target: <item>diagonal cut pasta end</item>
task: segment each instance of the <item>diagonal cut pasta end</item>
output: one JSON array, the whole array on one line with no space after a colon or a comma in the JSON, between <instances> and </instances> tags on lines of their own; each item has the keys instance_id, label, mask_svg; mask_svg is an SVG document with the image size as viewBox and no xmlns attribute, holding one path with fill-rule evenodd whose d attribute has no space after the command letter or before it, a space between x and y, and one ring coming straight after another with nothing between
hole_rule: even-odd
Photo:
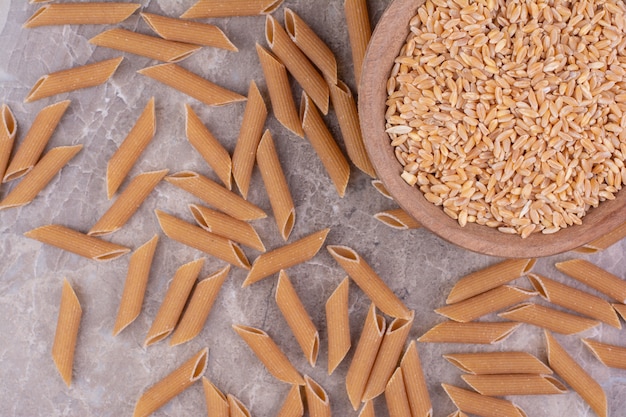
<instances>
[{"instance_id":1,"label":"diagonal cut pasta end","mask_svg":"<svg viewBox=\"0 0 626 417\"><path fill-rule=\"evenodd\" d=\"M10 139L14 139L16 134L17 128L17 122L10 108L4 103L0 109L0 128L4 131L3 134L5 138Z\"/></svg>"}]
</instances>

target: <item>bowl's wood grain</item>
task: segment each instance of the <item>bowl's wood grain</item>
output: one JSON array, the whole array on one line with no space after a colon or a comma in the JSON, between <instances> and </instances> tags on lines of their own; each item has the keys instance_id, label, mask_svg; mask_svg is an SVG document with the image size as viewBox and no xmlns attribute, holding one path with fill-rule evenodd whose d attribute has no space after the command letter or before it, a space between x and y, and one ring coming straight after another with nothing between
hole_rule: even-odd
<instances>
[{"instance_id":1,"label":"bowl's wood grain","mask_svg":"<svg viewBox=\"0 0 626 417\"><path fill-rule=\"evenodd\" d=\"M399 205L425 227L449 242L479 253L501 257L542 257L564 252L578 247L605 234L626 220L626 191L619 192L615 200L602 202L598 208L592 208L584 218L582 225L569 227L550 235L536 233L523 240L518 235L508 235L490 227L472 224L461 227L457 222L446 215L441 208L434 205L426 200L420 190L405 183L401 177L402 167L395 157L389 138L385 131L386 85L393 63L409 33L409 21L416 13L417 8L423 4L424 0L395 0L388 8L379 22L371 39L364 63L359 91L359 112L366 148L380 179Z\"/></svg>"}]
</instances>

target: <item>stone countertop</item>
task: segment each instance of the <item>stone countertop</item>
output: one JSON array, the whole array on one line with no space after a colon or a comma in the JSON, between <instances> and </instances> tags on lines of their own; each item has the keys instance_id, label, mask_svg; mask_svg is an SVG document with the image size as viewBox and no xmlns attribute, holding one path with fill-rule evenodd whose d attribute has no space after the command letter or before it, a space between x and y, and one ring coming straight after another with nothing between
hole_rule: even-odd
<instances>
[{"instance_id":1,"label":"stone countertop","mask_svg":"<svg viewBox=\"0 0 626 417\"><path fill-rule=\"evenodd\" d=\"M22 29L21 24L38 8L21 0L0 0L0 101L9 104L18 121L18 144L40 109L65 98L72 102L47 147L83 143L84 148L32 203L24 207L0 211L0 393L0 416L130 416L141 393L206 345L210 348L207 376L222 392L235 394L256 416L276 415L290 387L272 377L230 326L239 323L267 330L302 373L312 376L328 392L334 416L355 416L345 393L344 380L370 300L352 283L349 302L353 348L332 376L327 375L324 303L345 275L324 248L311 262L288 269L288 274L320 332L321 350L316 367L310 367L274 301L276 275L242 290L245 271L234 268L225 283L201 334L189 343L170 348L166 340L144 349L143 341L175 270L183 264L206 255L202 278L224 266L223 262L164 237L153 213L157 208L191 221L187 204L201 201L165 182L160 183L126 226L106 239L135 249L156 234L160 235L141 316L116 338L111 333L124 283L129 256L105 263L90 261L22 236L27 230L55 222L86 232L112 203L106 199L105 176L107 162L135 122L150 97L156 97L157 134L130 173L131 177L146 171L168 168L172 172L192 170L217 178L184 137L184 104L188 102L215 136L232 153L246 103L211 108L135 72L157 62L128 54L111 80L100 86L26 104L22 102L35 81L43 74L118 56L119 52L90 45L88 40L109 26L62 26ZM499 261L455 247L423 229L401 232L388 227L371 217L377 212L396 207L369 184L371 179L353 167L346 197L340 199L310 144L288 132L270 115L265 126L272 132L296 207L296 223L290 242L326 227L332 228L325 244L344 244L358 251L417 316L409 337L413 340L444 319L432 311L445 303L446 294L461 276ZM247 94L249 81L255 79L269 107L269 98L254 46L256 42L265 45L263 16L205 20L221 27L240 51L236 53L205 47L180 65L241 94ZM493 346L418 344L436 416L446 416L456 409L441 388L441 382L465 387L458 370L442 358L443 353L484 351L525 350L547 361L543 331L525 324L504 342ZM354 91L355 83L341 0L287 0L285 4L305 19L337 55L340 76ZM603 387L609 400L610 416L619 417L626 408L626 371L606 368L597 361L579 340L585 337L626 346L624 332L602 325L579 335L556 338ZM74 364L72 387L67 389L50 358L64 276L73 284L83 309ZM595 415L577 394L570 392L564 395L511 398L531 416L591 416ZM553 267L557 261L581 256L621 277L626 276L625 240L603 252L588 256L570 253L538 260L535 271L579 287ZM156 412L155 416L207 415L199 382ZM177 17L194 2L190 0L142 0L142 10ZM271 214L267 219L252 222L269 250L283 245ZM249 200L272 213L258 169L254 169ZM136 13L119 26L149 35L150 30ZM372 22L377 21L389 0L369 1ZM325 118L336 138L341 138L333 112ZM375 401L378 416L388 415L383 395ZM1 197L14 185L1 185ZM529 282L522 278L515 283L528 288ZM274 15L282 22L283 5ZM245 249L252 261L259 253ZM294 84L294 93L299 101L300 89Z\"/></svg>"}]
</instances>

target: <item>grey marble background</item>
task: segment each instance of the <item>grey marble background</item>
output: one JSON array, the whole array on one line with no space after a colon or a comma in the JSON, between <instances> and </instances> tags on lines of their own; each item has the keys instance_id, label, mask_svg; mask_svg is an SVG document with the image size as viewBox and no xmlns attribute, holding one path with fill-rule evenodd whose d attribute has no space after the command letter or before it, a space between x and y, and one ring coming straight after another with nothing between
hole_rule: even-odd
<instances>
[{"instance_id":1,"label":"grey marble background","mask_svg":"<svg viewBox=\"0 0 626 417\"><path fill-rule=\"evenodd\" d=\"M245 103L211 108L135 72L156 62L128 54L111 81L98 87L24 104L23 100L36 80L43 74L112 57L121 53L90 45L87 40L106 28L95 26L65 26L22 29L21 24L38 8L21 0L0 0L0 101L10 105L19 123L18 144L40 108L66 98L73 100L48 147L81 143L85 147L29 206L0 211L0 416L130 416L141 393L206 345L210 348L207 376L221 391L237 395L255 416L275 416L290 387L274 379L230 327L237 322L266 329L302 373L310 375L328 391L334 416L357 416L349 404L343 383L369 302L356 285L351 286L350 311L353 348L332 377L327 374L324 302L345 275L324 248L312 261L287 271L320 333L322 350L316 367L310 368L273 300L276 276L242 290L245 271L235 269L228 277L202 333L191 342L170 349L167 340L145 349L142 343L176 268L204 255L164 237L152 212L158 208L191 221L186 204L200 201L163 181L124 228L106 239L135 249L156 233L161 235L148 285L144 308L138 319L114 339L111 334L125 278L129 255L109 263L97 263L23 237L23 233L42 224L58 223L86 232L109 207L105 187L106 165L152 95L156 98L157 134L129 175L168 167L171 172L188 169L216 178L184 136L184 103L189 103L208 127L231 152L234 148ZM291 241L325 227L332 228L326 244L347 244L358 251L417 315L410 337L414 339L443 319L432 311L443 304L448 290L465 274L499 261L452 246L425 230L398 232L380 223L371 216L395 205L374 190L368 177L353 168L347 195L340 200L309 143L290 134L271 115L266 126L272 131L295 202L297 217ZM236 53L206 48L182 62L182 66L241 94L247 94L249 80L256 81L270 104L254 45L256 41L265 46L263 16L208 20L220 26L241 51ZM456 409L440 387L442 382L465 386L458 371L441 357L445 352L525 350L547 360L542 330L525 325L501 344L486 347L433 344L418 344L436 416L446 416ZM339 77L355 88L342 0L288 0L284 3L305 19L338 56ZM57 372L50 355L64 276L73 284L84 310L76 352L72 387L68 389ZM557 338L606 390L611 417L623 416L626 405L626 371L606 369L583 347L579 337L591 337L605 342L626 345L625 333L604 325L580 335ZM511 398L531 416L594 416L579 396L572 392L558 396ZM154 414L158 416L206 415L201 384L196 384ZM625 241L587 259L622 277L626 276ZM141 0L143 10L177 17L192 4L192 0ZM253 223L269 250L283 244L271 216ZM553 267L556 261L583 256L570 253L539 260L534 270L561 281L568 280ZM271 214L259 173L255 169L249 199ZM137 13L120 26L143 33L151 33ZM369 1L372 22L379 18L388 0ZM201 278L223 266L223 262L208 256ZM325 118L336 137L341 137L334 114ZM377 416L388 415L382 396L376 400ZM5 196L13 185L2 185L0 196ZM259 253L246 251L252 261ZM516 283L528 287L529 283L522 278ZM299 101L300 89L294 85L294 92ZM282 7L275 15L282 21Z\"/></svg>"}]
</instances>

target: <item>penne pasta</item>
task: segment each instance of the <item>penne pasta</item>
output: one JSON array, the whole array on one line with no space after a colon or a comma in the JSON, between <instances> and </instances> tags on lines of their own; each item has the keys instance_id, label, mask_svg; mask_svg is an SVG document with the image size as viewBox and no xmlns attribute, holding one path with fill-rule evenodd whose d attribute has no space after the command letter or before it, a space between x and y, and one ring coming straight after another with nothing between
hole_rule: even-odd
<instances>
[{"instance_id":1,"label":"penne pasta","mask_svg":"<svg viewBox=\"0 0 626 417\"><path fill-rule=\"evenodd\" d=\"M526 414L516 405L506 400L486 396L450 385L446 384L441 385L454 404L459 410L470 414L474 414L486 417L526 417Z\"/></svg>"},{"instance_id":2,"label":"penne pasta","mask_svg":"<svg viewBox=\"0 0 626 417\"><path fill-rule=\"evenodd\" d=\"M18 148L9 165L5 166L6 170L3 169L3 182L11 181L27 174L35 165L38 161L62 117L65 113L71 101L65 100L43 108L37 115L21 144ZM8 116L7 123L12 120L13 130L13 139L15 136L15 121L10 111L7 112L3 111L3 119ZM6 154L7 161L10 154Z\"/></svg>"},{"instance_id":3,"label":"penne pasta","mask_svg":"<svg viewBox=\"0 0 626 417\"><path fill-rule=\"evenodd\" d=\"M626 303L626 281L591 263L583 259L573 259L555 264L557 269L580 282L612 298L620 303Z\"/></svg>"},{"instance_id":4,"label":"penne pasta","mask_svg":"<svg viewBox=\"0 0 626 417\"><path fill-rule=\"evenodd\" d=\"M575 391L587 402L598 416L603 417L607 417L607 401L606 396L601 386L571 357L548 331L545 331L547 346L548 362L553 371L558 375Z\"/></svg>"},{"instance_id":5,"label":"penne pasta","mask_svg":"<svg viewBox=\"0 0 626 417\"><path fill-rule=\"evenodd\" d=\"M155 210L159 224L164 233L170 238L178 242L191 247L218 258L235 266L246 269L250 269L250 264L243 251L231 241L215 234L211 233L159 210Z\"/></svg>"},{"instance_id":6,"label":"penne pasta","mask_svg":"<svg viewBox=\"0 0 626 417\"><path fill-rule=\"evenodd\" d=\"M311 99L324 115L328 114L329 104L329 88L323 77L319 74L315 68L304 54L293 42L285 30L276 20L273 16L267 14L265 25L265 34L267 43L272 51L281 61Z\"/></svg>"},{"instance_id":7,"label":"penne pasta","mask_svg":"<svg viewBox=\"0 0 626 417\"><path fill-rule=\"evenodd\" d=\"M124 57L119 57L111 59L55 72L43 76L37 80L24 101L26 103L63 93L96 86L104 83L114 74Z\"/></svg>"},{"instance_id":8,"label":"penne pasta","mask_svg":"<svg viewBox=\"0 0 626 417\"><path fill-rule=\"evenodd\" d=\"M265 253L265 248L257 233L253 227L248 223L225 214L199 205L191 204L189 207L192 214L199 226L208 231L217 235L260 251Z\"/></svg>"},{"instance_id":9,"label":"penne pasta","mask_svg":"<svg viewBox=\"0 0 626 417\"><path fill-rule=\"evenodd\" d=\"M124 288L113 331L113 336L116 336L139 316L142 307L150 271L156 248L158 241L158 235L154 235L150 240L135 250L130 259Z\"/></svg>"},{"instance_id":10,"label":"penne pasta","mask_svg":"<svg viewBox=\"0 0 626 417\"><path fill-rule=\"evenodd\" d=\"M612 306L621 316L623 320L626 320L626 305L622 304L612 304Z\"/></svg>"},{"instance_id":11,"label":"penne pasta","mask_svg":"<svg viewBox=\"0 0 626 417\"><path fill-rule=\"evenodd\" d=\"M381 181L377 179L375 179L371 181L372 186L382 195L386 198L392 200L394 199Z\"/></svg>"},{"instance_id":12,"label":"penne pasta","mask_svg":"<svg viewBox=\"0 0 626 417\"><path fill-rule=\"evenodd\" d=\"M331 375L347 354L351 346L348 297L349 293L349 278L345 277L328 299L325 305L328 345L328 375Z\"/></svg>"},{"instance_id":13,"label":"penne pasta","mask_svg":"<svg viewBox=\"0 0 626 417\"><path fill-rule=\"evenodd\" d=\"M108 242L92 236L87 235L63 226L54 224L42 226L24 233L25 236L87 258L99 261L110 261L130 252L130 248Z\"/></svg>"},{"instance_id":14,"label":"penne pasta","mask_svg":"<svg viewBox=\"0 0 626 417\"><path fill-rule=\"evenodd\" d=\"M623 369L626 369L626 347L617 346L599 342L589 339L581 339L598 360L603 364L608 367Z\"/></svg>"},{"instance_id":15,"label":"penne pasta","mask_svg":"<svg viewBox=\"0 0 626 417\"><path fill-rule=\"evenodd\" d=\"M62 146L51 149L28 173L5 197L0 203L0 210L5 208L16 207L28 204L40 193L66 164L82 149L83 145L76 145L72 146Z\"/></svg>"},{"instance_id":16,"label":"penne pasta","mask_svg":"<svg viewBox=\"0 0 626 417\"><path fill-rule=\"evenodd\" d=\"M224 184L229 191L232 187L232 162L229 153L204 125L195 112L194 112L189 104L185 104L186 116L186 123L185 127L187 139L212 169Z\"/></svg>"},{"instance_id":17,"label":"penne pasta","mask_svg":"<svg viewBox=\"0 0 626 417\"><path fill-rule=\"evenodd\" d=\"M404 385L411 412L410 417L432 417L433 412L430 398L417 348L415 341L411 341L400 362L400 367L402 370Z\"/></svg>"},{"instance_id":18,"label":"penne pasta","mask_svg":"<svg viewBox=\"0 0 626 417\"><path fill-rule=\"evenodd\" d=\"M266 130L262 137L256 152L257 163L268 195L277 226L283 240L287 241L295 223L295 210L293 200L275 148L273 140L269 130Z\"/></svg>"},{"instance_id":19,"label":"penne pasta","mask_svg":"<svg viewBox=\"0 0 626 417\"><path fill-rule=\"evenodd\" d=\"M212 274L197 284L190 298L184 313L172 335L169 346L173 346L188 342L194 338L202 331L213 305L224 282L227 277L230 270L230 265L227 266Z\"/></svg>"},{"instance_id":20,"label":"penne pasta","mask_svg":"<svg viewBox=\"0 0 626 417\"><path fill-rule=\"evenodd\" d=\"M181 315L196 280L205 262L204 258L199 259L188 263L178 268L171 282L155 318L149 330L144 342L144 346L149 346L164 339L171 334L179 321Z\"/></svg>"},{"instance_id":21,"label":"penne pasta","mask_svg":"<svg viewBox=\"0 0 626 417\"><path fill-rule=\"evenodd\" d=\"M366 401L360 411L358 417L375 417L374 402L372 401Z\"/></svg>"},{"instance_id":22,"label":"penne pasta","mask_svg":"<svg viewBox=\"0 0 626 417\"><path fill-rule=\"evenodd\" d=\"M250 16L273 13L283 2L283 0L231 0L227 2L219 0L199 0L186 11L181 17L188 19L243 16Z\"/></svg>"},{"instance_id":23,"label":"penne pasta","mask_svg":"<svg viewBox=\"0 0 626 417\"><path fill-rule=\"evenodd\" d=\"M406 391L402 369L398 366L389 380L384 391L387 408L389 412L389 417L408 417L412 416L410 407Z\"/></svg>"},{"instance_id":24,"label":"penne pasta","mask_svg":"<svg viewBox=\"0 0 626 417\"><path fill-rule=\"evenodd\" d=\"M567 388L559 381L555 377L537 374L509 374L481 375L471 375L467 374L461 376L464 381L481 395L492 396L525 395L547 395L562 394L567 392Z\"/></svg>"},{"instance_id":25,"label":"penne pasta","mask_svg":"<svg viewBox=\"0 0 626 417\"><path fill-rule=\"evenodd\" d=\"M535 263L535 259L509 259L472 273L465 276L456 283L450 292L446 300L447 304L456 303L507 283L528 273Z\"/></svg>"},{"instance_id":26,"label":"penne pasta","mask_svg":"<svg viewBox=\"0 0 626 417\"><path fill-rule=\"evenodd\" d=\"M73 362L75 350L82 312L79 300L67 279L64 279L57 323L52 350L52 357L59 373L68 387L71 386Z\"/></svg>"},{"instance_id":27,"label":"penne pasta","mask_svg":"<svg viewBox=\"0 0 626 417\"><path fill-rule=\"evenodd\" d=\"M208 349L204 348L172 372L144 392L137 402L134 410L133 417L146 417L160 408L201 378L206 370L208 362Z\"/></svg>"},{"instance_id":28,"label":"penne pasta","mask_svg":"<svg viewBox=\"0 0 626 417\"><path fill-rule=\"evenodd\" d=\"M484 352L466 353L444 354L443 357L458 368L465 372L482 375L485 374L552 374L552 370L542 362L534 356L525 352L514 352Z\"/></svg>"},{"instance_id":29,"label":"penne pasta","mask_svg":"<svg viewBox=\"0 0 626 417\"><path fill-rule=\"evenodd\" d=\"M0 180L4 178L5 172L8 165L10 156L12 152L17 130L17 122L9 107L4 103L0 108Z\"/></svg>"},{"instance_id":30,"label":"penne pasta","mask_svg":"<svg viewBox=\"0 0 626 417\"><path fill-rule=\"evenodd\" d=\"M169 170L165 169L164 170L148 172L137 175L130 183L111 206L96 223L87 234L94 236L100 236L112 233L122 228L138 209L160 181L165 177Z\"/></svg>"},{"instance_id":31,"label":"penne pasta","mask_svg":"<svg viewBox=\"0 0 626 417\"><path fill-rule=\"evenodd\" d=\"M371 35L371 29L367 7L367 0L345 0L344 7L346 22L352 55L356 85L360 85L361 71L366 51Z\"/></svg>"},{"instance_id":32,"label":"penne pasta","mask_svg":"<svg viewBox=\"0 0 626 417\"><path fill-rule=\"evenodd\" d=\"M232 159L232 173L238 188L244 199L247 199L248 190L256 156L257 148L260 142L268 112L267 107L253 79L250 84L246 106L238 138Z\"/></svg>"},{"instance_id":33,"label":"penne pasta","mask_svg":"<svg viewBox=\"0 0 626 417\"><path fill-rule=\"evenodd\" d=\"M215 47L237 52L238 50L218 26L202 23L194 22L148 13L142 12L141 17L156 34L166 40L179 42L196 45Z\"/></svg>"},{"instance_id":34,"label":"penne pasta","mask_svg":"<svg viewBox=\"0 0 626 417\"><path fill-rule=\"evenodd\" d=\"M307 94L303 92L300 110L300 116L305 134L315 150L323 164L337 191L340 197L344 197L350 174L349 165L342 152Z\"/></svg>"},{"instance_id":35,"label":"penne pasta","mask_svg":"<svg viewBox=\"0 0 626 417\"><path fill-rule=\"evenodd\" d=\"M270 373L279 380L292 384L299 385L304 385L305 381L286 356L269 336L263 330L241 325L233 325L233 328L237 333L248 345Z\"/></svg>"},{"instance_id":36,"label":"penne pasta","mask_svg":"<svg viewBox=\"0 0 626 417\"><path fill-rule=\"evenodd\" d=\"M613 230L599 238L584 245L579 248L575 249L574 251L582 253L595 253L604 250L626 237L626 221L619 226Z\"/></svg>"},{"instance_id":37,"label":"penne pasta","mask_svg":"<svg viewBox=\"0 0 626 417\"><path fill-rule=\"evenodd\" d=\"M129 133L116 151L109 160L107 166L106 181L108 198L111 199L129 173L141 154L148 145L154 136L156 130L155 109L155 101L153 96L145 107Z\"/></svg>"},{"instance_id":38,"label":"penne pasta","mask_svg":"<svg viewBox=\"0 0 626 417\"><path fill-rule=\"evenodd\" d=\"M273 113L277 120L286 128L298 136L304 137L304 134L297 110L292 95L290 84L285 66L271 53L257 43L256 48L257 52L263 71L270 97Z\"/></svg>"},{"instance_id":39,"label":"penne pasta","mask_svg":"<svg viewBox=\"0 0 626 417\"><path fill-rule=\"evenodd\" d=\"M328 395L322 387L310 377L305 375L305 393L307 401L308 413L310 417L331 417L330 401Z\"/></svg>"},{"instance_id":40,"label":"penne pasta","mask_svg":"<svg viewBox=\"0 0 626 417\"><path fill-rule=\"evenodd\" d=\"M411 317L411 313L404 304L357 252L346 246L330 245L326 248L332 256L379 309L392 317L407 318Z\"/></svg>"},{"instance_id":41,"label":"penne pasta","mask_svg":"<svg viewBox=\"0 0 626 417\"><path fill-rule=\"evenodd\" d=\"M399 230L403 230L416 229L422 226L406 212L403 209L399 208L397 209L388 210L375 214L373 217L390 227Z\"/></svg>"},{"instance_id":42,"label":"penne pasta","mask_svg":"<svg viewBox=\"0 0 626 417\"><path fill-rule=\"evenodd\" d=\"M560 311L536 304L530 303L522 303L506 311L499 314L500 317L510 320L529 324L558 333L569 335L578 333L589 329L599 325L599 321L586 318Z\"/></svg>"},{"instance_id":43,"label":"penne pasta","mask_svg":"<svg viewBox=\"0 0 626 417\"><path fill-rule=\"evenodd\" d=\"M260 255L254 262L242 286L246 287L258 281L279 271L299 264L307 261L315 256L323 244L330 229L327 228L311 234L296 241Z\"/></svg>"},{"instance_id":44,"label":"penne pasta","mask_svg":"<svg viewBox=\"0 0 626 417\"><path fill-rule=\"evenodd\" d=\"M246 97L219 86L173 63L167 64L160 64L136 71L155 80L179 91L201 102L210 106L219 106L240 101L245 101Z\"/></svg>"},{"instance_id":45,"label":"penne pasta","mask_svg":"<svg viewBox=\"0 0 626 417\"><path fill-rule=\"evenodd\" d=\"M438 324L429 330L417 340L420 342L441 343L489 344L498 343L510 336L520 325L520 323L510 322L475 322L461 323L450 321Z\"/></svg>"},{"instance_id":46,"label":"penne pasta","mask_svg":"<svg viewBox=\"0 0 626 417\"><path fill-rule=\"evenodd\" d=\"M199 198L206 203L225 213L237 219L246 221L265 218L266 214L258 207L207 178L192 171L182 171L166 177L166 181L178 187Z\"/></svg>"},{"instance_id":47,"label":"penne pasta","mask_svg":"<svg viewBox=\"0 0 626 417\"><path fill-rule=\"evenodd\" d=\"M249 411L241 401L234 396L228 393L227 398L229 406L229 413L230 417L252 417Z\"/></svg>"},{"instance_id":48,"label":"penne pasta","mask_svg":"<svg viewBox=\"0 0 626 417\"><path fill-rule=\"evenodd\" d=\"M205 377L202 377L203 387L207 409L207 415L210 417L229 417L229 404L226 396Z\"/></svg>"},{"instance_id":49,"label":"penne pasta","mask_svg":"<svg viewBox=\"0 0 626 417\"><path fill-rule=\"evenodd\" d=\"M87 24L114 24L119 23L125 20L139 8L142 4L130 3L112 3L94 2L92 3L65 3L45 5L36 11L23 25L24 28L31 28L43 26L54 25Z\"/></svg>"},{"instance_id":50,"label":"penne pasta","mask_svg":"<svg viewBox=\"0 0 626 417\"><path fill-rule=\"evenodd\" d=\"M292 385L290 390L277 415L277 417L302 417L304 413L303 403L302 400L302 396L299 385Z\"/></svg>"}]
</instances>

